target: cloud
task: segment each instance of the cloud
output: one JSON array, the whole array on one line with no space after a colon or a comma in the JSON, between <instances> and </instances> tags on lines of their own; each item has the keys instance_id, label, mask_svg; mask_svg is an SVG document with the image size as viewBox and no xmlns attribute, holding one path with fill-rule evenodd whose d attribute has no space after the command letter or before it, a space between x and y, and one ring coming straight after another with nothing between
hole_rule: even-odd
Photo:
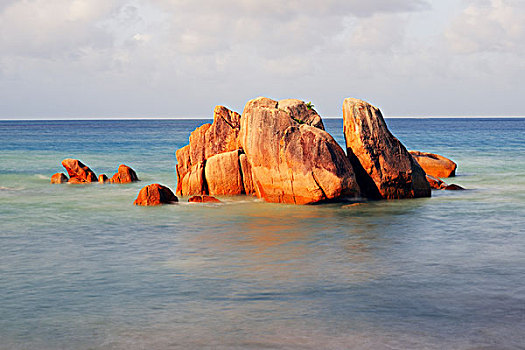
<instances>
[{"instance_id":1,"label":"cloud","mask_svg":"<svg viewBox=\"0 0 525 350\"><path fill-rule=\"evenodd\" d=\"M86 46L107 46L110 39L108 34L94 26L97 20L109 14L114 9L115 5L103 0L28 0L11 2L0 11L0 52L5 55L27 55L48 57L66 54Z\"/></svg>"},{"instance_id":2,"label":"cloud","mask_svg":"<svg viewBox=\"0 0 525 350\"><path fill-rule=\"evenodd\" d=\"M450 27L446 33L447 39L453 50L462 53L489 52L522 52L525 48L525 3L521 1L511 0L478 0L476 1L469 1L469 5L465 8L459 16L453 20Z\"/></svg>"},{"instance_id":3,"label":"cloud","mask_svg":"<svg viewBox=\"0 0 525 350\"><path fill-rule=\"evenodd\" d=\"M3 97L0 107L0 116L85 116L209 116L215 104L225 104L240 111L247 99L261 95L277 98L295 97L313 101L320 112L330 116L339 115L342 98L352 96L363 98L384 107L387 115L424 112L445 113L447 109L466 109L461 103L487 112L492 106L479 96L505 96L501 91L520 91L525 69L521 53L523 4L509 1L470 1L463 6L461 0L426 1L420 0L329 0L325 1L229 0L4 0L0 5L0 93ZM457 101L449 105L438 101Z\"/></svg>"}]
</instances>

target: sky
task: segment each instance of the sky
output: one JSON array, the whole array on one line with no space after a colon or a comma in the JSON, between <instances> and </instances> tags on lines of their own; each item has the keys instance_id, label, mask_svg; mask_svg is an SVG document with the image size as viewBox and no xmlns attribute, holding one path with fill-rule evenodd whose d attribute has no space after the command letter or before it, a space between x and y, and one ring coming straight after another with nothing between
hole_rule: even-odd
<instances>
[{"instance_id":1,"label":"sky","mask_svg":"<svg viewBox=\"0 0 525 350\"><path fill-rule=\"evenodd\" d=\"M240 112L248 100L262 95L276 99L295 98L312 102L323 117L341 117L342 101L347 97L361 98L380 108L386 116L525 116L525 0L263 0L0 0L0 119L99 118L212 118L214 105L223 105Z\"/></svg>"}]
</instances>

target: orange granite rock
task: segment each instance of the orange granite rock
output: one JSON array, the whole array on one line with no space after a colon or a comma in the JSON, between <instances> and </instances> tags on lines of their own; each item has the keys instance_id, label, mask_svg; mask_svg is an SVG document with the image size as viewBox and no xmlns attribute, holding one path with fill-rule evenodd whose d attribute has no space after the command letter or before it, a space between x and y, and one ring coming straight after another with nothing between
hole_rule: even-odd
<instances>
[{"instance_id":1,"label":"orange granite rock","mask_svg":"<svg viewBox=\"0 0 525 350\"><path fill-rule=\"evenodd\" d=\"M204 124L191 133L189 140L189 145L181 148L176 152L177 164L176 168L177 176L177 186L176 193L179 195L188 195L204 193L202 189L207 190L198 183L192 183L189 178L200 181L199 177L188 177L191 169L200 162L205 162L208 158L221 153L233 151L239 149L239 144L238 137L240 125L240 115L222 106L217 106L214 110L214 120L213 124ZM194 190L201 188L200 192L193 192Z\"/></svg>"},{"instance_id":2,"label":"orange granite rock","mask_svg":"<svg viewBox=\"0 0 525 350\"><path fill-rule=\"evenodd\" d=\"M418 163L423 169L427 175L443 178L455 176L455 172L457 167L457 164L451 160L443 156L436 154L425 152L414 151L410 151L410 153L415 159Z\"/></svg>"},{"instance_id":3,"label":"orange granite rock","mask_svg":"<svg viewBox=\"0 0 525 350\"><path fill-rule=\"evenodd\" d=\"M320 117L303 102L298 100L276 101L261 97L247 102L242 115L240 138L241 144L251 168L252 178L257 196L270 202L304 204L308 204L345 197L356 197L360 192L351 165L342 149L330 135L322 129Z\"/></svg>"},{"instance_id":4,"label":"orange granite rock","mask_svg":"<svg viewBox=\"0 0 525 350\"><path fill-rule=\"evenodd\" d=\"M121 164L118 169L118 172L114 174L112 178L108 181L111 183L129 183L139 181L138 177L133 169L128 166Z\"/></svg>"},{"instance_id":5,"label":"orange granite rock","mask_svg":"<svg viewBox=\"0 0 525 350\"><path fill-rule=\"evenodd\" d=\"M220 200L214 197L206 195L201 195L203 196L193 196L190 198L189 198L188 202L195 203L222 203Z\"/></svg>"},{"instance_id":6,"label":"orange granite rock","mask_svg":"<svg viewBox=\"0 0 525 350\"><path fill-rule=\"evenodd\" d=\"M362 100L347 98L343 104L343 114L344 132L348 157L356 174L357 180L366 197L378 199L393 199L404 198L427 197L431 195L430 187L423 170L397 138L390 133L379 109Z\"/></svg>"},{"instance_id":7,"label":"orange granite rock","mask_svg":"<svg viewBox=\"0 0 525 350\"><path fill-rule=\"evenodd\" d=\"M96 182L97 178L95 174L89 167L85 165L80 161L76 159L66 159L62 161L62 164L66 169L70 178L68 182L77 184L82 183L87 183Z\"/></svg>"},{"instance_id":8,"label":"orange granite rock","mask_svg":"<svg viewBox=\"0 0 525 350\"><path fill-rule=\"evenodd\" d=\"M104 174L102 174L98 176L98 182L103 184L104 183L108 182L109 181L108 177Z\"/></svg>"},{"instance_id":9,"label":"orange granite rock","mask_svg":"<svg viewBox=\"0 0 525 350\"><path fill-rule=\"evenodd\" d=\"M65 174L61 173L57 173L53 175L52 175L50 183L53 184L59 184L66 183L68 182L68 178Z\"/></svg>"},{"instance_id":10,"label":"orange granite rock","mask_svg":"<svg viewBox=\"0 0 525 350\"><path fill-rule=\"evenodd\" d=\"M427 181L428 181L431 188L436 189L444 189L447 185L446 183L438 178L435 177L427 174L426 177Z\"/></svg>"},{"instance_id":11,"label":"orange granite rock","mask_svg":"<svg viewBox=\"0 0 525 350\"><path fill-rule=\"evenodd\" d=\"M145 206L153 206L178 202L178 199L169 188L159 184L152 184L148 185L141 189L136 200L134 201L134 205Z\"/></svg>"},{"instance_id":12,"label":"orange granite rock","mask_svg":"<svg viewBox=\"0 0 525 350\"><path fill-rule=\"evenodd\" d=\"M180 182L180 189L176 194L183 196L208 194L204 174L205 161L201 161L191 167L185 174L182 179L178 179L178 182Z\"/></svg>"}]
</instances>

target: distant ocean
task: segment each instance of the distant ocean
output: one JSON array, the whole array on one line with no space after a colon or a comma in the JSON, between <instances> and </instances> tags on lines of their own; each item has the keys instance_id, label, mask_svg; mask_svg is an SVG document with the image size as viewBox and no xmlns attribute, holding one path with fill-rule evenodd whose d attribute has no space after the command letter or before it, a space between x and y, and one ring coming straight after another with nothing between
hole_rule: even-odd
<instances>
[{"instance_id":1,"label":"distant ocean","mask_svg":"<svg viewBox=\"0 0 525 350\"><path fill-rule=\"evenodd\" d=\"M525 119L464 119L388 119L389 128L409 149L439 153L458 162L457 177L444 180L465 187L468 191L433 191L432 198L374 202L348 208L340 204L301 206L269 204L248 197L225 198L222 205L196 205L185 203L160 207L134 207L133 202L142 186L157 182L176 189L174 150L187 144L189 133L206 120L0 121L0 349L351 349L525 349ZM65 158L79 158L96 172L111 176L123 162L135 169L142 182L123 185L50 185L51 174L65 171L59 163ZM326 119L327 130L344 145L341 119Z\"/></svg>"}]
</instances>

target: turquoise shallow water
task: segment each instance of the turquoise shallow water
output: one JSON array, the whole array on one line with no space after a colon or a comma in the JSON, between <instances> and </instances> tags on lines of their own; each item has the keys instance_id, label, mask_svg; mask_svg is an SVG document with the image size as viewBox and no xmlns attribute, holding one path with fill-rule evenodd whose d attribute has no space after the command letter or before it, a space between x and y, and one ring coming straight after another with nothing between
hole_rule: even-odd
<instances>
[{"instance_id":1,"label":"turquoise shallow water","mask_svg":"<svg viewBox=\"0 0 525 350\"><path fill-rule=\"evenodd\" d=\"M431 199L374 202L352 207L335 204L315 206L271 205L248 198L224 198L224 204L207 206L184 204L154 208L133 207L132 203L142 185L158 181L174 189L174 150L186 144L189 132L204 122L199 120L79 121L0 121L0 349L452 349L524 349L525 338L525 119L390 119L387 124L408 148L439 153L454 159L459 165L457 178L447 180L470 189L462 192L434 191ZM49 176L62 170L59 162L66 157L80 158L97 173L113 174L121 162L134 167L142 181L136 184L74 186L49 184ZM327 129L342 143L341 120L326 120Z\"/></svg>"}]
</instances>

